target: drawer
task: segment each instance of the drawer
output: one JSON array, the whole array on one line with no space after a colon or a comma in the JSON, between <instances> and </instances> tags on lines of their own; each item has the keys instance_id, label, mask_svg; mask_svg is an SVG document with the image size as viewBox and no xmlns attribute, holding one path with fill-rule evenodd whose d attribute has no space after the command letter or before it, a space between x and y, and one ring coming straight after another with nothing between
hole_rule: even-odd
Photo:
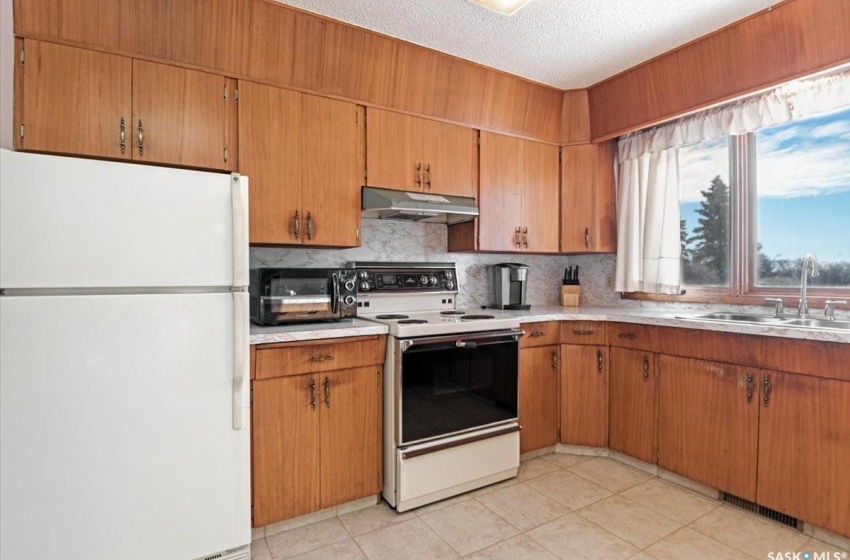
<instances>
[{"instance_id":1,"label":"drawer","mask_svg":"<svg viewBox=\"0 0 850 560\"><path fill-rule=\"evenodd\" d=\"M383 364L386 336L345 338L266 345L258 346L256 352L255 379L263 379L344 369L365 366Z\"/></svg>"},{"instance_id":2,"label":"drawer","mask_svg":"<svg viewBox=\"0 0 850 560\"><path fill-rule=\"evenodd\" d=\"M607 340L609 346L639 349L639 350L652 351L652 332L654 328L652 326L624 323L608 323L607 328Z\"/></svg>"},{"instance_id":3,"label":"drawer","mask_svg":"<svg viewBox=\"0 0 850 560\"><path fill-rule=\"evenodd\" d=\"M568 321L561 324L561 343L570 344L607 345L606 334L606 323L603 321Z\"/></svg>"},{"instance_id":4,"label":"drawer","mask_svg":"<svg viewBox=\"0 0 850 560\"><path fill-rule=\"evenodd\" d=\"M525 323L520 325L521 330L525 332L520 341L521 348L551 345L559 343L560 335L560 322L556 321L550 321L548 322Z\"/></svg>"}]
</instances>

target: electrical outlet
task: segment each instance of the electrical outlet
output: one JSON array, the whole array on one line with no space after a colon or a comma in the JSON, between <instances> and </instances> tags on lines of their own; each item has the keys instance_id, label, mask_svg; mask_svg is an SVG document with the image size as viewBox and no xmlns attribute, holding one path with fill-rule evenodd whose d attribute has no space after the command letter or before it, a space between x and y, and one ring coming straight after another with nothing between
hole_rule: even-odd
<instances>
[{"instance_id":1,"label":"electrical outlet","mask_svg":"<svg viewBox=\"0 0 850 560\"><path fill-rule=\"evenodd\" d=\"M615 286L614 279L614 275L612 274L606 274L605 277L605 284L607 289L613 291Z\"/></svg>"}]
</instances>

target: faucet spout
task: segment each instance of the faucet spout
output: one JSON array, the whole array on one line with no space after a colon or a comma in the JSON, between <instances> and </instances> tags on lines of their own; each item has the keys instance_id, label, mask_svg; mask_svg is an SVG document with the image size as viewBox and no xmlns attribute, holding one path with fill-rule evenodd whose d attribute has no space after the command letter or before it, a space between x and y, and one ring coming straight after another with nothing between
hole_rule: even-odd
<instances>
[{"instance_id":1,"label":"faucet spout","mask_svg":"<svg viewBox=\"0 0 850 560\"><path fill-rule=\"evenodd\" d=\"M814 254L807 253L803 261L801 279L801 291L797 314L798 318L807 318L808 314L807 289L807 271L811 265L811 277L819 277L818 261Z\"/></svg>"}]
</instances>

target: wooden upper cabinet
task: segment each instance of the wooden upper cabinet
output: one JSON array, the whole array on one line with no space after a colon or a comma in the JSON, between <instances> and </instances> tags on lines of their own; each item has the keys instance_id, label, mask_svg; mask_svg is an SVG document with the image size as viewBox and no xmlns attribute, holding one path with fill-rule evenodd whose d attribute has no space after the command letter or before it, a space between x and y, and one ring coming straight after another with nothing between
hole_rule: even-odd
<instances>
[{"instance_id":1,"label":"wooden upper cabinet","mask_svg":"<svg viewBox=\"0 0 850 560\"><path fill-rule=\"evenodd\" d=\"M15 131L16 147L23 150L64 153L121 159L131 159L131 125L132 59L123 57L28 39L18 41L18 55L16 59ZM22 50L24 59L19 58Z\"/></svg>"},{"instance_id":2,"label":"wooden upper cabinet","mask_svg":"<svg viewBox=\"0 0 850 560\"><path fill-rule=\"evenodd\" d=\"M656 463L656 452L657 448L656 425L657 379L654 354L638 350L619 348L609 348L609 444L610 448L652 464Z\"/></svg>"},{"instance_id":3,"label":"wooden upper cabinet","mask_svg":"<svg viewBox=\"0 0 850 560\"><path fill-rule=\"evenodd\" d=\"M757 370L723 363L661 355L659 361L658 465L663 468L751 501L756 500L756 468L760 387Z\"/></svg>"},{"instance_id":4,"label":"wooden upper cabinet","mask_svg":"<svg viewBox=\"0 0 850 560\"><path fill-rule=\"evenodd\" d=\"M382 110L369 108L368 112L367 133L367 161L368 173L366 184L377 187L431 193L473 197L477 196L477 131L469 128Z\"/></svg>"},{"instance_id":5,"label":"wooden upper cabinet","mask_svg":"<svg viewBox=\"0 0 850 560\"><path fill-rule=\"evenodd\" d=\"M561 176L561 251L568 253L607 253L616 251L616 205L614 189L614 166L616 151L616 141L610 141L599 144L586 144L562 147Z\"/></svg>"},{"instance_id":6,"label":"wooden upper cabinet","mask_svg":"<svg viewBox=\"0 0 850 560\"><path fill-rule=\"evenodd\" d=\"M758 376L756 397L760 404L759 422L757 502L815 525L850 537L850 477L847 472L850 457L850 382L824 379L790 373L761 371Z\"/></svg>"},{"instance_id":7,"label":"wooden upper cabinet","mask_svg":"<svg viewBox=\"0 0 850 560\"><path fill-rule=\"evenodd\" d=\"M486 251L552 253L558 252L558 147L482 131L480 139L480 195L479 238L478 249Z\"/></svg>"},{"instance_id":8,"label":"wooden upper cabinet","mask_svg":"<svg viewBox=\"0 0 850 560\"><path fill-rule=\"evenodd\" d=\"M519 422L522 428L520 436L520 452L525 453L557 444L558 402L558 386L559 358L557 345L524 348L520 350L519 393Z\"/></svg>"},{"instance_id":9,"label":"wooden upper cabinet","mask_svg":"<svg viewBox=\"0 0 850 560\"><path fill-rule=\"evenodd\" d=\"M608 387L609 381L608 348L604 346L565 344L561 346L560 389L560 411L561 443L597 447L608 447Z\"/></svg>"},{"instance_id":10,"label":"wooden upper cabinet","mask_svg":"<svg viewBox=\"0 0 850 560\"><path fill-rule=\"evenodd\" d=\"M227 142L232 136L228 127L236 123L235 80L214 74L138 60L133 60L133 118L132 122L133 158L142 161L211 169L233 170L237 152L236 146Z\"/></svg>"},{"instance_id":11,"label":"wooden upper cabinet","mask_svg":"<svg viewBox=\"0 0 850 560\"><path fill-rule=\"evenodd\" d=\"M363 150L363 108L352 103L303 94L302 99L303 130L302 135L302 212L306 221L303 242L312 245L353 247L360 245L361 205L360 194L364 171Z\"/></svg>"}]
</instances>

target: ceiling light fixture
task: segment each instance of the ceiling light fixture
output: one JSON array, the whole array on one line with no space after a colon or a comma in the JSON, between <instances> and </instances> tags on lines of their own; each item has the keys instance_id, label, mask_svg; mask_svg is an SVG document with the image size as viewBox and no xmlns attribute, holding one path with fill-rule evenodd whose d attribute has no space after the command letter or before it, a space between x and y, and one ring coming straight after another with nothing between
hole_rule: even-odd
<instances>
[{"instance_id":1,"label":"ceiling light fixture","mask_svg":"<svg viewBox=\"0 0 850 560\"><path fill-rule=\"evenodd\" d=\"M483 7L501 14L509 16L513 15L532 0L468 0Z\"/></svg>"}]
</instances>

